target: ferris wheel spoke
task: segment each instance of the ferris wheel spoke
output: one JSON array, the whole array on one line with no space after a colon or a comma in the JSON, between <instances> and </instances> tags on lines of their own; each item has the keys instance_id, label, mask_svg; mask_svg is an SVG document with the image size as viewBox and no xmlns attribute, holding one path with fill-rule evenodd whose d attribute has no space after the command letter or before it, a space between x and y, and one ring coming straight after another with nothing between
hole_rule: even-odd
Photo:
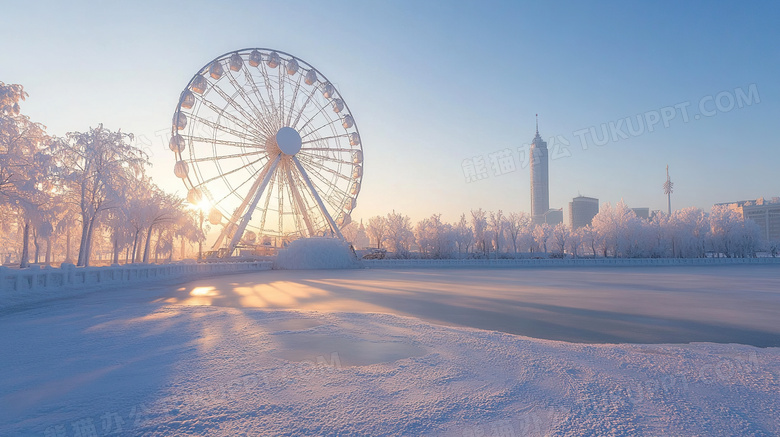
<instances>
[{"instance_id":1,"label":"ferris wheel spoke","mask_svg":"<svg viewBox=\"0 0 780 437\"><path fill-rule=\"evenodd\" d=\"M314 184L319 188L318 193L323 193L326 198L330 198L331 193L338 192L344 192L338 185L338 184L323 177L321 171L311 171L314 178L312 182ZM336 203L332 203L332 206L338 208L342 207Z\"/></svg>"},{"instance_id":2,"label":"ferris wheel spoke","mask_svg":"<svg viewBox=\"0 0 780 437\"><path fill-rule=\"evenodd\" d=\"M296 128L299 132L303 132L306 127L321 114L322 114L325 109L328 105L321 105L323 106L319 106L319 108L317 112L310 117L308 119L300 128Z\"/></svg>"},{"instance_id":3,"label":"ferris wheel spoke","mask_svg":"<svg viewBox=\"0 0 780 437\"><path fill-rule=\"evenodd\" d=\"M324 161L327 161L328 163L341 164L351 166L355 164L351 161L347 161L328 156L317 155L307 154L302 154L305 156L310 157L314 157L319 158Z\"/></svg>"},{"instance_id":4,"label":"ferris wheel spoke","mask_svg":"<svg viewBox=\"0 0 780 437\"><path fill-rule=\"evenodd\" d=\"M207 157L195 158L188 160L189 163L206 162L214 162L225 159L231 159L262 154L268 155L265 150L258 150L256 151L238 154L226 155L215 156Z\"/></svg>"},{"instance_id":5,"label":"ferris wheel spoke","mask_svg":"<svg viewBox=\"0 0 780 437\"><path fill-rule=\"evenodd\" d=\"M274 98L274 88L272 87L271 80L269 76L266 68L266 64L261 62L260 67L260 72L264 79L264 83L266 87L267 95L269 99L270 105L272 109L272 114L277 125L279 124L278 121L279 120L276 105ZM282 126L277 126L277 129L281 127Z\"/></svg>"},{"instance_id":6,"label":"ferris wheel spoke","mask_svg":"<svg viewBox=\"0 0 780 437\"><path fill-rule=\"evenodd\" d=\"M347 181L351 181L352 180L351 176L346 176L328 167L318 163L316 161L307 158L304 162L306 162L311 165L315 166L324 171L330 173Z\"/></svg>"},{"instance_id":7,"label":"ferris wheel spoke","mask_svg":"<svg viewBox=\"0 0 780 437\"><path fill-rule=\"evenodd\" d=\"M224 177L245 169L263 160L263 157L254 161L247 163L247 164L229 171L225 173L221 173L215 176L201 182L196 185L196 187L200 187L219 179L224 178Z\"/></svg>"},{"instance_id":8,"label":"ferris wheel spoke","mask_svg":"<svg viewBox=\"0 0 780 437\"><path fill-rule=\"evenodd\" d=\"M257 116L258 120L260 120L268 135L275 133L275 131L263 115L263 113L270 113L270 112L263 96L256 84L254 77L250 72L245 62L242 67L246 80L250 85L255 96L262 107L263 111L253 105L253 108Z\"/></svg>"},{"instance_id":9,"label":"ferris wheel spoke","mask_svg":"<svg viewBox=\"0 0 780 437\"><path fill-rule=\"evenodd\" d=\"M331 131L335 134L335 129L334 131L333 126L336 120L330 120L329 122L315 129L309 131L301 137L304 139L316 134L320 130L327 127L331 127ZM349 134L347 133L339 135L338 134L322 138L337 138L342 136L346 136ZM316 139L307 140L311 142L316 141L321 138L314 138Z\"/></svg>"},{"instance_id":10,"label":"ferris wheel spoke","mask_svg":"<svg viewBox=\"0 0 780 437\"><path fill-rule=\"evenodd\" d=\"M296 81L294 90L290 105L286 122L286 126L290 126L290 124L292 117L293 111L298 94L304 74L300 73L296 73L297 77L297 81Z\"/></svg>"},{"instance_id":11,"label":"ferris wheel spoke","mask_svg":"<svg viewBox=\"0 0 780 437\"><path fill-rule=\"evenodd\" d=\"M231 190L224 196L214 203L215 205L219 205L229 197L236 194L238 190L244 186L249 182L255 180L259 177L258 175L262 172L265 167L259 169L250 177L246 179L241 183Z\"/></svg>"},{"instance_id":12,"label":"ferris wheel spoke","mask_svg":"<svg viewBox=\"0 0 780 437\"><path fill-rule=\"evenodd\" d=\"M232 70L228 70L228 79L254 115L251 122L257 123L262 129L266 135L271 135L273 131L264 118L261 113L247 93L243 86L240 85L233 74ZM244 63L242 63L242 70L246 68ZM253 80L252 83L254 85Z\"/></svg>"},{"instance_id":13,"label":"ferris wheel spoke","mask_svg":"<svg viewBox=\"0 0 780 437\"><path fill-rule=\"evenodd\" d=\"M285 88L285 81L283 77L283 72L284 68L281 63L276 69L278 74L277 76L279 85L278 87L279 97L279 115L280 127L282 127L285 116L285 110L284 112L285 102L284 96Z\"/></svg>"},{"instance_id":14,"label":"ferris wheel spoke","mask_svg":"<svg viewBox=\"0 0 780 437\"><path fill-rule=\"evenodd\" d=\"M195 142L210 144L215 144L234 147L246 148L251 147L258 148L263 148L264 144L264 139L262 139L262 143L257 141L247 142L241 142L218 139L190 136L188 135L184 137Z\"/></svg>"},{"instance_id":15,"label":"ferris wheel spoke","mask_svg":"<svg viewBox=\"0 0 780 437\"><path fill-rule=\"evenodd\" d=\"M309 103L311 102L316 92L314 88L311 92L307 93L307 97L301 106L296 116L294 121L289 125L294 128L296 127Z\"/></svg>"},{"instance_id":16,"label":"ferris wheel spoke","mask_svg":"<svg viewBox=\"0 0 780 437\"><path fill-rule=\"evenodd\" d=\"M242 128L246 131L255 133L257 135L262 135L262 133L248 124L243 120L234 115L229 112L223 110L217 106L211 101L204 98L201 100L201 104L209 108L218 118L223 116ZM217 91L217 94L223 95L219 92L225 93L217 85L212 88L219 91ZM198 117L202 120L204 118Z\"/></svg>"},{"instance_id":17,"label":"ferris wheel spoke","mask_svg":"<svg viewBox=\"0 0 780 437\"><path fill-rule=\"evenodd\" d=\"M215 130L218 130L223 132L248 141L253 142L256 140L256 137L251 136L247 136L245 132L239 131L224 125L213 122L197 115L190 115L193 121L196 121Z\"/></svg>"},{"instance_id":18,"label":"ferris wheel spoke","mask_svg":"<svg viewBox=\"0 0 780 437\"><path fill-rule=\"evenodd\" d=\"M226 102L229 105L243 116L246 121L238 121L241 119L226 111L222 111L219 115L229 114L231 119L238 124L240 124L245 129L253 132L259 135L263 135L263 132L257 129L256 125L259 121L254 117L246 112L245 108L240 105L232 98L219 86L214 86L213 88Z\"/></svg>"},{"instance_id":19,"label":"ferris wheel spoke","mask_svg":"<svg viewBox=\"0 0 780 437\"><path fill-rule=\"evenodd\" d=\"M339 167L342 165L352 166L355 163L343 159L339 159L339 156L335 155L327 155L308 153L303 153L299 152L298 156L303 159L307 162L324 166Z\"/></svg>"},{"instance_id":20,"label":"ferris wheel spoke","mask_svg":"<svg viewBox=\"0 0 780 437\"><path fill-rule=\"evenodd\" d=\"M302 144L306 144L315 143L321 141L325 141L333 139L345 138L349 137L349 133L343 133L345 134L341 134L324 137L302 141ZM307 136L314 132L314 130L306 135ZM300 150L304 150L303 148Z\"/></svg>"},{"instance_id":21,"label":"ferris wheel spoke","mask_svg":"<svg viewBox=\"0 0 780 437\"><path fill-rule=\"evenodd\" d=\"M329 152L350 153L355 151L358 149L344 148L333 148L323 147L305 148L303 147L299 150L308 152L311 151L325 151ZM308 141L304 143L308 143L312 141ZM316 156L321 156L319 155L313 155Z\"/></svg>"},{"instance_id":22,"label":"ferris wheel spoke","mask_svg":"<svg viewBox=\"0 0 780 437\"><path fill-rule=\"evenodd\" d=\"M312 181L316 188L320 188L317 192L324 193L338 188L337 184L333 183L322 176L319 169L310 162L308 162L304 159L299 159L299 162L302 164L304 168L308 168L312 173L314 179Z\"/></svg>"}]
</instances>

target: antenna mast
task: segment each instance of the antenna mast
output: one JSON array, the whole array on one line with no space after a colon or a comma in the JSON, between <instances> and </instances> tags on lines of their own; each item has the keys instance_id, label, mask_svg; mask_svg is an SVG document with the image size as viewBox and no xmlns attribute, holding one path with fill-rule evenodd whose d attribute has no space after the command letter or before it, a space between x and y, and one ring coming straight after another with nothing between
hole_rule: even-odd
<instances>
[{"instance_id":1,"label":"antenna mast","mask_svg":"<svg viewBox=\"0 0 780 437\"><path fill-rule=\"evenodd\" d=\"M669 172L669 166L667 165L666 167L667 179L663 186L664 190L664 192L667 196L668 206L668 214L671 215L671 195L673 191L673 183L670 179Z\"/></svg>"}]
</instances>

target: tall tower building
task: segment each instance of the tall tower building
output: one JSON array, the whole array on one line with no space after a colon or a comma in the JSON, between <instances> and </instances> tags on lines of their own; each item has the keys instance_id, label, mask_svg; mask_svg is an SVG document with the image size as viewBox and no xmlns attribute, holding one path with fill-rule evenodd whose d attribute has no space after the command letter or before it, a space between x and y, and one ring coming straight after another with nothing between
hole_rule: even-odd
<instances>
[{"instance_id":1,"label":"tall tower building","mask_svg":"<svg viewBox=\"0 0 780 437\"><path fill-rule=\"evenodd\" d=\"M548 154L547 143L540 137L538 129L538 115L537 113L536 128L536 134L532 142L530 150L531 160L531 211L533 223L540 224L545 222L545 214L549 209L549 187L548 164Z\"/></svg>"}]
</instances>

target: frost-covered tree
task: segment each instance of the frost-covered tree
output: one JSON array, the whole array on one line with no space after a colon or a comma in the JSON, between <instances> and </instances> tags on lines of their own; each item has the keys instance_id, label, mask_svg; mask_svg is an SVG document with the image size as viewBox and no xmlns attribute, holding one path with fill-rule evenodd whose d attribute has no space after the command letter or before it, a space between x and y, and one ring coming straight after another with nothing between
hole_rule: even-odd
<instances>
[{"instance_id":1,"label":"frost-covered tree","mask_svg":"<svg viewBox=\"0 0 780 437\"><path fill-rule=\"evenodd\" d=\"M385 240L388 244L388 250L394 252L396 257L404 258L408 257L411 245L413 244L414 236L411 223L411 219L407 216L394 211L388 214L385 221L386 225L386 233Z\"/></svg>"},{"instance_id":2,"label":"frost-covered tree","mask_svg":"<svg viewBox=\"0 0 780 437\"><path fill-rule=\"evenodd\" d=\"M637 217L635 213L621 200L613 207L608 203L604 204L593 219L592 226L603 242L604 256L609 253L614 257L632 257L641 256L643 249L646 245L644 241L646 236L642 227L643 221Z\"/></svg>"},{"instance_id":3,"label":"frost-covered tree","mask_svg":"<svg viewBox=\"0 0 780 437\"><path fill-rule=\"evenodd\" d=\"M567 248L574 258L577 258L581 252L581 249L583 245L583 235L582 228L576 228L578 229L571 230L568 238L566 242Z\"/></svg>"},{"instance_id":4,"label":"frost-covered tree","mask_svg":"<svg viewBox=\"0 0 780 437\"><path fill-rule=\"evenodd\" d=\"M366 230L370 238L372 238L376 243L376 248L378 249L382 247L382 243L384 240L387 233L387 219L383 216L378 216L370 217Z\"/></svg>"},{"instance_id":5,"label":"frost-covered tree","mask_svg":"<svg viewBox=\"0 0 780 437\"><path fill-rule=\"evenodd\" d=\"M427 257L431 250L432 243L432 239L429 233L430 223L430 219L425 218L416 223L414 230L414 234L420 253L423 257Z\"/></svg>"},{"instance_id":6,"label":"frost-covered tree","mask_svg":"<svg viewBox=\"0 0 780 437\"><path fill-rule=\"evenodd\" d=\"M544 253L548 253L548 242L552 234L552 227L545 223L537 225L533 228L533 234L536 245L537 248L542 250Z\"/></svg>"},{"instance_id":7,"label":"frost-covered tree","mask_svg":"<svg viewBox=\"0 0 780 437\"><path fill-rule=\"evenodd\" d=\"M579 229L582 237L583 251L583 256L589 252L590 256L596 257L597 251L597 247L599 242L598 238L598 234L593 229L591 225L587 225Z\"/></svg>"},{"instance_id":8,"label":"frost-covered tree","mask_svg":"<svg viewBox=\"0 0 780 437\"><path fill-rule=\"evenodd\" d=\"M8 205L19 210L22 214L22 246L20 266L25 268L29 263L29 244L31 234L37 238L41 226L48 232L49 220L49 207L52 194L48 176L51 169L51 139L46 133L43 125L31 121L26 115L22 114L19 102L28 97L22 86L17 84L7 85L0 81L0 204ZM36 248L39 249L38 240L35 238Z\"/></svg>"},{"instance_id":9,"label":"frost-covered tree","mask_svg":"<svg viewBox=\"0 0 780 437\"><path fill-rule=\"evenodd\" d=\"M492 242L496 258L501 250L505 224L505 217L503 214L502 210L498 210L496 213L490 212L488 218L488 228L492 238Z\"/></svg>"},{"instance_id":10,"label":"frost-covered tree","mask_svg":"<svg viewBox=\"0 0 780 437\"><path fill-rule=\"evenodd\" d=\"M733 257L739 249L741 234L744 223L742 216L736 211L731 209L725 205L716 205L712 207L709 219L711 231L711 243L714 250L717 254L721 254L727 257Z\"/></svg>"},{"instance_id":11,"label":"frost-covered tree","mask_svg":"<svg viewBox=\"0 0 780 437\"><path fill-rule=\"evenodd\" d=\"M441 220L441 214L433 214L429 219L424 219L417 223L414 233L422 254L438 259L450 257L456 245L457 236L451 224L445 223Z\"/></svg>"},{"instance_id":12,"label":"frost-covered tree","mask_svg":"<svg viewBox=\"0 0 780 437\"><path fill-rule=\"evenodd\" d=\"M348 242L349 242L356 248L364 248L369 246L370 244L366 229L362 222L356 222L352 221L341 229L342 234Z\"/></svg>"},{"instance_id":13,"label":"frost-covered tree","mask_svg":"<svg viewBox=\"0 0 780 437\"><path fill-rule=\"evenodd\" d=\"M505 229L507 240L512 244L513 253L518 253L519 240L522 232L530 223L530 218L527 213L519 212L521 213L513 212L506 217L505 224Z\"/></svg>"},{"instance_id":14,"label":"frost-covered tree","mask_svg":"<svg viewBox=\"0 0 780 437\"><path fill-rule=\"evenodd\" d=\"M354 245L358 238L359 232L359 224L356 222L351 222L346 225L342 226L340 230L346 241Z\"/></svg>"},{"instance_id":15,"label":"frost-covered tree","mask_svg":"<svg viewBox=\"0 0 780 437\"><path fill-rule=\"evenodd\" d=\"M25 194L30 188L28 184L31 171L35 171L35 158L48 138L43 125L33 122L25 115L21 113L20 102L26 99L28 95L21 85L0 83L0 203L12 202Z\"/></svg>"},{"instance_id":16,"label":"frost-covered tree","mask_svg":"<svg viewBox=\"0 0 780 437\"><path fill-rule=\"evenodd\" d=\"M674 211L670 217L664 216L659 222L664 229L664 234L669 245L672 257L705 257L705 247L710 227L709 221L705 213L699 209L692 207Z\"/></svg>"},{"instance_id":17,"label":"frost-covered tree","mask_svg":"<svg viewBox=\"0 0 780 437\"><path fill-rule=\"evenodd\" d=\"M98 227L104 211L113 208L117 208L127 195L128 181L142 177L147 160L145 153L131 144L133 134L126 134L119 131L114 132L99 125L88 132L69 132L67 138L57 156L60 161L60 167L67 170L63 176L71 188L71 192L78 204L81 221L81 237L79 249L78 264L84 266L89 265L93 233Z\"/></svg>"},{"instance_id":18,"label":"frost-covered tree","mask_svg":"<svg viewBox=\"0 0 780 437\"><path fill-rule=\"evenodd\" d=\"M150 196L143 209L137 213L146 221L145 231L146 231L145 244L142 263L149 263L152 236L154 230L168 224L176 223L180 216L183 205L183 199L178 198L170 194L165 193L158 189L152 189Z\"/></svg>"},{"instance_id":19,"label":"frost-covered tree","mask_svg":"<svg viewBox=\"0 0 780 437\"><path fill-rule=\"evenodd\" d=\"M485 211L480 208L477 210L471 210L471 224L473 232L475 244L475 251L479 251L486 255L489 249L490 234L487 231L487 219Z\"/></svg>"},{"instance_id":20,"label":"frost-covered tree","mask_svg":"<svg viewBox=\"0 0 780 437\"><path fill-rule=\"evenodd\" d=\"M566 251L568 242L571 235L570 228L563 223L559 223L553 227L552 232L552 237L555 247L556 252L562 254Z\"/></svg>"},{"instance_id":21,"label":"frost-covered tree","mask_svg":"<svg viewBox=\"0 0 780 437\"><path fill-rule=\"evenodd\" d=\"M474 241L474 235L473 230L469 226L465 214L462 214L458 222L454 227L455 239L459 256L463 253L468 253Z\"/></svg>"}]
</instances>

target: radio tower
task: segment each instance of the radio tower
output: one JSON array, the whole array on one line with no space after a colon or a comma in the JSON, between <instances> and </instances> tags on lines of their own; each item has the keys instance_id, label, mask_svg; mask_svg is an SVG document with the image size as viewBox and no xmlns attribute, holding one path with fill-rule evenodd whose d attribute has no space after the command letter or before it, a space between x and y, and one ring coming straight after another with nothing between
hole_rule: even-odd
<instances>
[{"instance_id":1,"label":"radio tower","mask_svg":"<svg viewBox=\"0 0 780 437\"><path fill-rule=\"evenodd\" d=\"M671 215L671 195L673 191L673 182L671 182L669 174L669 168L668 164L666 167L667 179L663 186L664 188L664 192L667 196L668 204L668 214Z\"/></svg>"}]
</instances>

